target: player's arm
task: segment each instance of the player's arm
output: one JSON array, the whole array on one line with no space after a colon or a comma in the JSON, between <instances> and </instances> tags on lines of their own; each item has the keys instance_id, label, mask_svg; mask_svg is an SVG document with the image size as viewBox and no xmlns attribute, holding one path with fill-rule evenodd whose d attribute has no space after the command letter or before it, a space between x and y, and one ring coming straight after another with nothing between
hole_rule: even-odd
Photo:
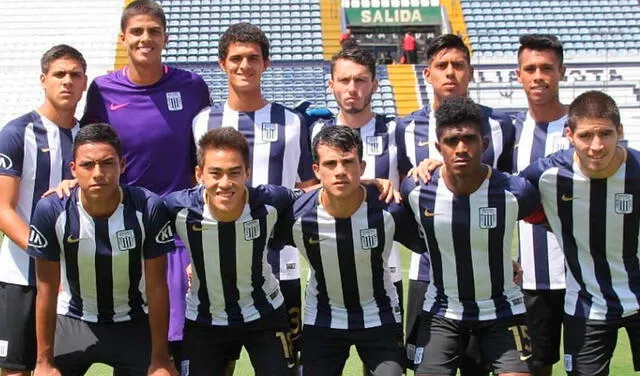
<instances>
[{"instance_id":1,"label":"player's arm","mask_svg":"<svg viewBox=\"0 0 640 376\"><path fill-rule=\"evenodd\" d=\"M21 219L16 210L19 195L20 177L16 176L0 175L0 230L21 248L26 250L29 236L29 226Z\"/></svg>"},{"instance_id":2,"label":"player's arm","mask_svg":"<svg viewBox=\"0 0 640 376\"><path fill-rule=\"evenodd\" d=\"M36 261L36 281L37 285L36 306L36 330L37 348L36 367L33 375L60 375L59 371L55 367L53 358L54 350L54 343L56 323L56 311L58 292L58 288L60 284L60 262L37 258Z\"/></svg>"}]
</instances>

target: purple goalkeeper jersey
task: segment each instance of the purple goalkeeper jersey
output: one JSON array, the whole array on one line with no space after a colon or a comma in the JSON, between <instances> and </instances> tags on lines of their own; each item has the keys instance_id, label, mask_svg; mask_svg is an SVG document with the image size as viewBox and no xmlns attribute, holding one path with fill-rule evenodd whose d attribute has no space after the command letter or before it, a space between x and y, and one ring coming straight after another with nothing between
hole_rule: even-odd
<instances>
[{"instance_id":1,"label":"purple goalkeeper jersey","mask_svg":"<svg viewBox=\"0 0 640 376\"><path fill-rule=\"evenodd\" d=\"M139 86L131 82L127 76L127 68L96 78L90 86L87 95L87 104L81 124L104 122L115 128L121 140L126 166L121 179L122 183L146 188L157 194L162 195L191 186L195 163L195 149L191 127L192 120L203 108L210 105L208 88L201 77L189 71L164 66L164 75L157 83L147 86Z\"/></svg>"}]
</instances>

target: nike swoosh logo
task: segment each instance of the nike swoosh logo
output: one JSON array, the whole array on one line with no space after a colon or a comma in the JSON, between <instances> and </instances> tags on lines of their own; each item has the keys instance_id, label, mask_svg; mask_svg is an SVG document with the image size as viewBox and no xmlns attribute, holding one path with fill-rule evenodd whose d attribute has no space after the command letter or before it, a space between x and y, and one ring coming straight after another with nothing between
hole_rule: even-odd
<instances>
[{"instance_id":1,"label":"nike swoosh logo","mask_svg":"<svg viewBox=\"0 0 640 376\"><path fill-rule=\"evenodd\" d=\"M531 355L533 354L530 354L526 355L520 355L520 360L522 361L526 361L533 356Z\"/></svg>"},{"instance_id":2,"label":"nike swoosh logo","mask_svg":"<svg viewBox=\"0 0 640 376\"><path fill-rule=\"evenodd\" d=\"M314 238L310 238L308 241L309 244L312 245L318 244L323 241L329 239L326 237L322 238L318 238L316 239Z\"/></svg>"},{"instance_id":3,"label":"nike swoosh logo","mask_svg":"<svg viewBox=\"0 0 640 376\"><path fill-rule=\"evenodd\" d=\"M202 226L198 226L194 224L192 226L192 231L200 232L203 231L203 227Z\"/></svg>"},{"instance_id":4,"label":"nike swoosh logo","mask_svg":"<svg viewBox=\"0 0 640 376\"><path fill-rule=\"evenodd\" d=\"M45 153L50 151L50 148L41 148L41 150L40 148L41 152Z\"/></svg>"},{"instance_id":5,"label":"nike swoosh logo","mask_svg":"<svg viewBox=\"0 0 640 376\"><path fill-rule=\"evenodd\" d=\"M425 209L424 214L427 217L433 217L437 215L438 213L431 212L427 209Z\"/></svg>"},{"instance_id":6,"label":"nike swoosh logo","mask_svg":"<svg viewBox=\"0 0 640 376\"><path fill-rule=\"evenodd\" d=\"M129 103L115 104L111 103L109 108L111 111L115 111L125 107L128 105L129 105Z\"/></svg>"},{"instance_id":7,"label":"nike swoosh logo","mask_svg":"<svg viewBox=\"0 0 640 376\"><path fill-rule=\"evenodd\" d=\"M73 238L72 235L69 235L67 239L67 243L77 243L81 240L78 238Z\"/></svg>"},{"instance_id":8,"label":"nike swoosh logo","mask_svg":"<svg viewBox=\"0 0 640 376\"><path fill-rule=\"evenodd\" d=\"M431 142L428 141L419 141L417 144L417 146L421 147L426 146Z\"/></svg>"},{"instance_id":9,"label":"nike swoosh logo","mask_svg":"<svg viewBox=\"0 0 640 376\"><path fill-rule=\"evenodd\" d=\"M574 200L578 198L576 197L572 197L568 196L565 194L564 193L561 197L561 200L565 202L573 201Z\"/></svg>"},{"instance_id":10,"label":"nike swoosh logo","mask_svg":"<svg viewBox=\"0 0 640 376\"><path fill-rule=\"evenodd\" d=\"M517 143L513 145L513 149L515 149L519 147L519 143Z\"/></svg>"}]
</instances>

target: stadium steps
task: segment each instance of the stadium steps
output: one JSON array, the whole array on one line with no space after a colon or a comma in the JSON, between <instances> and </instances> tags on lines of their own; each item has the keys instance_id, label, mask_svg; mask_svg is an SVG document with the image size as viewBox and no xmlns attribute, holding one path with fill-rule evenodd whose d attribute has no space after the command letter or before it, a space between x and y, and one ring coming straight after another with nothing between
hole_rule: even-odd
<instances>
[{"instance_id":1,"label":"stadium steps","mask_svg":"<svg viewBox=\"0 0 640 376\"><path fill-rule=\"evenodd\" d=\"M128 57L126 51L120 42L119 37L116 37L116 49L114 65L114 70L119 70L126 66L128 62ZM135 0L124 0L123 5L123 9L132 2Z\"/></svg>"},{"instance_id":2,"label":"stadium steps","mask_svg":"<svg viewBox=\"0 0 640 376\"><path fill-rule=\"evenodd\" d=\"M465 22L464 17L461 1L459 0L441 0L440 3L445 10L451 24L452 33L462 36L463 39L468 48L472 51L471 48L472 48L468 34L467 27Z\"/></svg>"},{"instance_id":3,"label":"stadium steps","mask_svg":"<svg viewBox=\"0 0 640 376\"><path fill-rule=\"evenodd\" d=\"M323 41L323 55L325 60L330 60L332 56L340 50L339 40L341 32L340 17L340 13L342 10L340 0L320 0L321 22Z\"/></svg>"},{"instance_id":4,"label":"stadium steps","mask_svg":"<svg viewBox=\"0 0 640 376\"><path fill-rule=\"evenodd\" d=\"M407 115L421 106L421 103L417 96L417 81L413 66L408 64L398 64L394 65L387 65L389 80L393 89L396 105L396 115L399 117Z\"/></svg>"}]
</instances>

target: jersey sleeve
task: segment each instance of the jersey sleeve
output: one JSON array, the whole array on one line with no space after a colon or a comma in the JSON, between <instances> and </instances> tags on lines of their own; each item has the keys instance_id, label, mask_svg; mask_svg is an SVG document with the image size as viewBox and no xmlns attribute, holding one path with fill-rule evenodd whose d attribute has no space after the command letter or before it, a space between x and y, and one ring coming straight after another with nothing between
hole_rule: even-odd
<instances>
[{"instance_id":1,"label":"jersey sleeve","mask_svg":"<svg viewBox=\"0 0 640 376\"><path fill-rule=\"evenodd\" d=\"M269 249L281 250L284 245L294 245L293 242L291 228L294 222L293 205L294 201L304 193L302 190L297 189L291 190L280 186L270 185L264 185L265 189L269 190L272 196L278 211L278 218L273 230L273 232L269 242Z\"/></svg>"},{"instance_id":2,"label":"jersey sleeve","mask_svg":"<svg viewBox=\"0 0 640 376\"><path fill-rule=\"evenodd\" d=\"M394 240L402 244L414 252L421 253L426 252L426 247L424 239L418 226L409 209L402 205L391 203L388 208L394 219L396 225L394 235Z\"/></svg>"},{"instance_id":3,"label":"jersey sleeve","mask_svg":"<svg viewBox=\"0 0 640 376\"><path fill-rule=\"evenodd\" d=\"M98 85L95 80L90 85L87 93L84 114L80 122L81 125L85 125L97 122L104 122L108 120L108 116L103 98Z\"/></svg>"},{"instance_id":4,"label":"jersey sleeve","mask_svg":"<svg viewBox=\"0 0 640 376\"><path fill-rule=\"evenodd\" d=\"M540 201L540 197L538 189L528 180L518 176L509 176L510 186L509 190L516 196L519 206L518 215L518 219L524 219L538 213L535 212L539 211L541 206Z\"/></svg>"},{"instance_id":5,"label":"jersey sleeve","mask_svg":"<svg viewBox=\"0 0 640 376\"><path fill-rule=\"evenodd\" d=\"M315 176L312 169L312 161L311 148L309 140L309 128L304 119L301 115L296 112L296 116L299 118L300 124L300 136L299 140L300 146L300 159L298 165L298 176L300 181L307 181L314 178Z\"/></svg>"},{"instance_id":6,"label":"jersey sleeve","mask_svg":"<svg viewBox=\"0 0 640 376\"><path fill-rule=\"evenodd\" d=\"M9 124L0 130L0 175L5 175L21 177L22 173L24 154L24 132L20 132L19 128Z\"/></svg>"},{"instance_id":7,"label":"jersey sleeve","mask_svg":"<svg viewBox=\"0 0 640 376\"><path fill-rule=\"evenodd\" d=\"M512 173L514 166L514 148L516 136L516 131L513 123L513 119L505 114L496 119L499 121L502 132L503 147L502 152L497 162L496 166L499 171L508 173Z\"/></svg>"},{"instance_id":8,"label":"jersey sleeve","mask_svg":"<svg viewBox=\"0 0 640 376\"><path fill-rule=\"evenodd\" d=\"M407 118L403 118L396 121L396 133L395 137L397 148L397 156L398 170L400 174L406 176L409 170L414 167L410 161L407 151L405 135L406 129L408 122Z\"/></svg>"},{"instance_id":9,"label":"jersey sleeve","mask_svg":"<svg viewBox=\"0 0 640 376\"><path fill-rule=\"evenodd\" d=\"M200 138L208 131L208 121L211 109L211 107L206 107L200 111L198 115L195 116L192 122L192 131L194 144L196 149L197 149Z\"/></svg>"},{"instance_id":10,"label":"jersey sleeve","mask_svg":"<svg viewBox=\"0 0 640 376\"><path fill-rule=\"evenodd\" d=\"M573 148L568 150L561 150L555 153L548 155L547 157L541 158L531 164L526 168L518 175L525 178L537 188L539 188L539 181L543 173L550 168L565 166L570 165L573 153Z\"/></svg>"},{"instance_id":11,"label":"jersey sleeve","mask_svg":"<svg viewBox=\"0 0 640 376\"><path fill-rule=\"evenodd\" d=\"M211 106L211 99L209 89L206 83L202 77L198 76L197 75L198 80L197 81L197 90L199 94L198 97L200 100L200 104L199 109L201 110L207 107Z\"/></svg>"},{"instance_id":12,"label":"jersey sleeve","mask_svg":"<svg viewBox=\"0 0 640 376\"><path fill-rule=\"evenodd\" d=\"M56 232L56 223L58 215L61 210L56 209L55 200L60 200L54 195L47 198L39 200L34 211L30 224L30 230L27 253L33 257L50 261L60 261L60 255L61 251Z\"/></svg>"},{"instance_id":13,"label":"jersey sleeve","mask_svg":"<svg viewBox=\"0 0 640 376\"><path fill-rule=\"evenodd\" d=\"M145 228L145 242L143 252L143 258L149 259L165 255L175 249L174 238L175 230L173 221L171 221L169 212L163 200L155 194L149 193L145 212L143 216L143 221Z\"/></svg>"}]
</instances>

